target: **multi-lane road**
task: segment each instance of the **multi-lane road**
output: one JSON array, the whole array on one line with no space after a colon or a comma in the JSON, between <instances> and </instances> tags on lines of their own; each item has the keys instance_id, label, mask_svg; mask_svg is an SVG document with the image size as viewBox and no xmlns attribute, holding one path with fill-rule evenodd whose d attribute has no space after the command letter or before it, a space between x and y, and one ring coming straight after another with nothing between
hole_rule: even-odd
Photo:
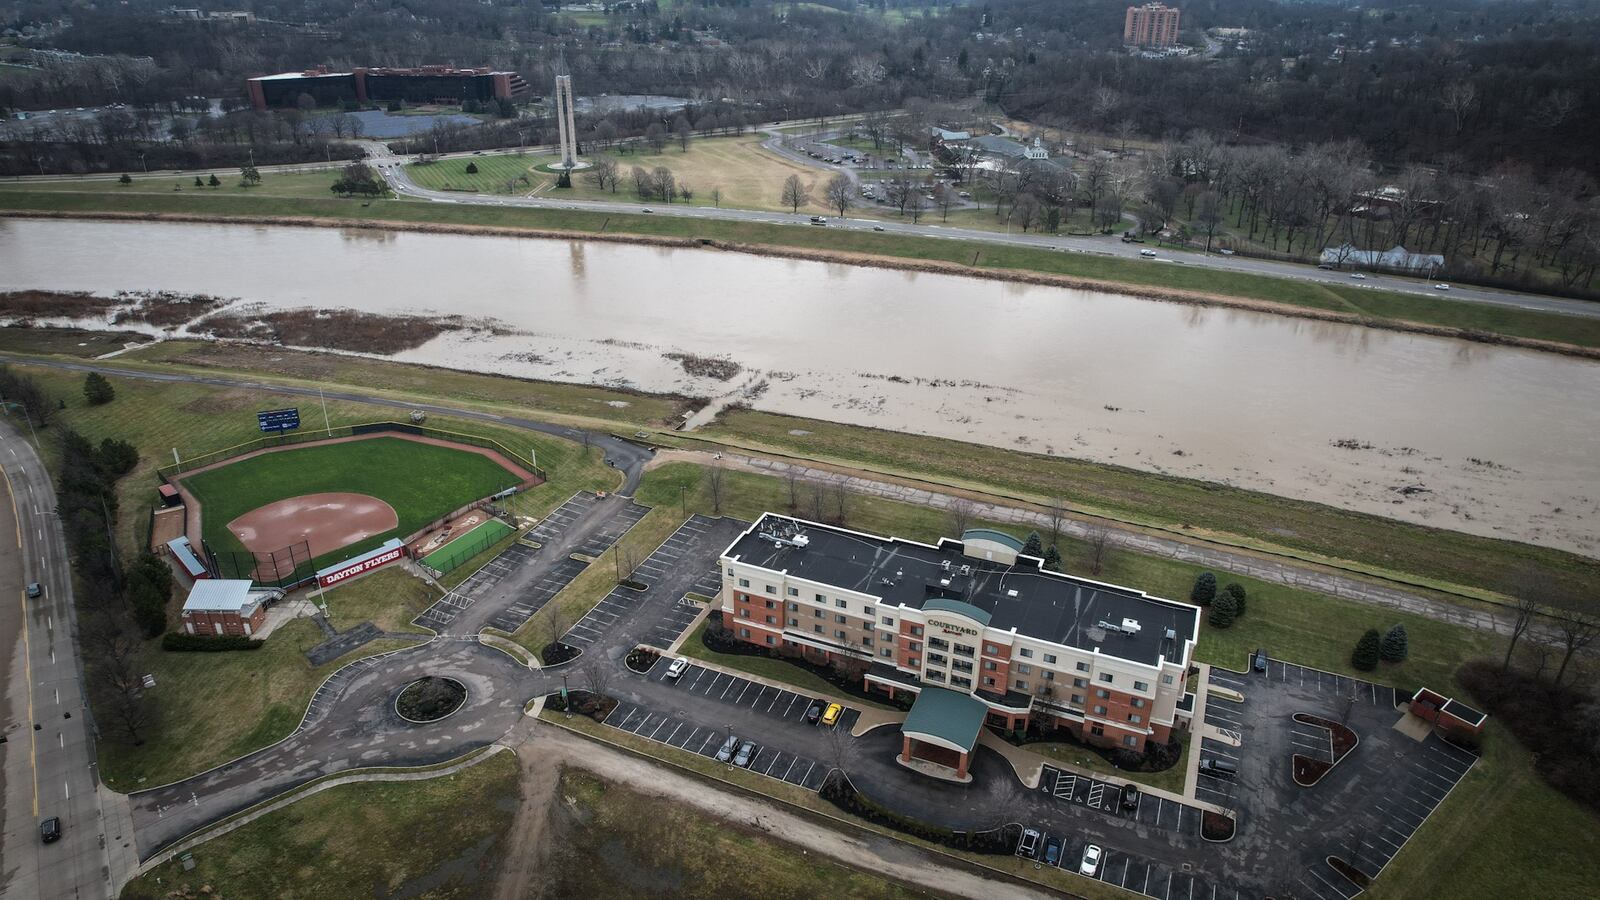
<instances>
[{"instance_id":1,"label":"multi-lane road","mask_svg":"<svg viewBox=\"0 0 1600 900\"><path fill-rule=\"evenodd\" d=\"M0 745L0 795L5 799L0 824L0 898L93 898L110 896L134 863L131 824L125 798L100 788L95 770L94 742L76 641L76 621L68 560L50 477L31 444L7 421L0 421L0 642L0 664L6 673L4 694L0 696L0 722L6 742ZM47 817L59 817L63 827L61 840L47 845L41 841L39 823ZM44 588L41 598L28 599L25 586L36 581Z\"/></svg>"}]
</instances>

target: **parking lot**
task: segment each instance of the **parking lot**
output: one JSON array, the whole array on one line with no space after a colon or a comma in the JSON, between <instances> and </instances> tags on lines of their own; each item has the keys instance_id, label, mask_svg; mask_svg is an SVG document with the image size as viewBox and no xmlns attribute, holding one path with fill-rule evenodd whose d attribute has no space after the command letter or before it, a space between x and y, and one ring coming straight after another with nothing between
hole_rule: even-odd
<instances>
[{"instance_id":1,"label":"parking lot","mask_svg":"<svg viewBox=\"0 0 1600 900\"><path fill-rule=\"evenodd\" d=\"M460 614L510 575L533 560L538 551L522 543L514 543L413 619L415 624L443 633Z\"/></svg>"},{"instance_id":2,"label":"parking lot","mask_svg":"<svg viewBox=\"0 0 1600 900\"><path fill-rule=\"evenodd\" d=\"M604 720L607 725L709 758L714 758L729 733L729 729L698 725L683 718L661 714L632 703L622 703ZM812 790L819 790L830 767L814 758L759 745L749 767L751 771Z\"/></svg>"},{"instance_id":3,"label":"parking lot","mask_svg":"<svg viewBox=\"0 0 1600 900\"><path fill-rule=\"evenodd\" d=\"M1055 866L1088 875L1106 883L1160 900L1240 900L1247 895L1237 888L1222 884L1196 872L1187 864L1168 866L1139 854L1125 852L1097 839L1091 839L1071 829L1052 830L1038 829L1040 833L1036 852L1030 856L1019 846L1017 855L1034 860L1036 865L1048 865L1048 847L1053 840L1060 845ZM1101 848L1099 864L1089 874L1080 870L1087 848L1092 844Z\"/></svg>"}]
</instances>

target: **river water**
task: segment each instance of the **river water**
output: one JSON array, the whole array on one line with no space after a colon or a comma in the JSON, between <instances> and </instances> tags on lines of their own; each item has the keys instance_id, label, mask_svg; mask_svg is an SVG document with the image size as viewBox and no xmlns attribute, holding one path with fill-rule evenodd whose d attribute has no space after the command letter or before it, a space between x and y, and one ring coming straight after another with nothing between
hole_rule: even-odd
<instances>
[{"instance_id":1,"label":"river water","mask_svg":"<svg viewBox=\"0 0 1600 900\"><path fill-rule=\"evenodd\" d=\"M268 307L347 307L376 312L437 313L498 320L509 332L450 332L397 359L528 377L745 399L758 409L1090 459L1211 480L1437 526L1600 554L1600 364L1552 354L1244 311L1166 303L1103 293L697 250L495 237L236 225L0 220L0 289L169 290L242 298ZM666 352L728 357L744 369L729 381L689 376Z\"/></svg>"}]
</instances>

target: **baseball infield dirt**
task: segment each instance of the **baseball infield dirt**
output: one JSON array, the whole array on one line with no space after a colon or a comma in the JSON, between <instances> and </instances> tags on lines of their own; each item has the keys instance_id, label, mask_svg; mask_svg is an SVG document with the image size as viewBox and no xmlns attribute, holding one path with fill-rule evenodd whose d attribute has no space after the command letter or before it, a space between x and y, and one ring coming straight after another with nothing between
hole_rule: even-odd
<instances>
[{"instance_id":1,"label":"baseball infield dirt","mask_svg":"<svg viewBox=\"0 0 1600 900\"><path fill-rule=\"evenodd\" d=\"M398 526L397 512L388 504L368 495L349 493L319 493L288 498L255 509L229 522L226 527L251 552L270 553L301 541L307 541L311 555L319 556Z\"/></svg>"}]
</instances>

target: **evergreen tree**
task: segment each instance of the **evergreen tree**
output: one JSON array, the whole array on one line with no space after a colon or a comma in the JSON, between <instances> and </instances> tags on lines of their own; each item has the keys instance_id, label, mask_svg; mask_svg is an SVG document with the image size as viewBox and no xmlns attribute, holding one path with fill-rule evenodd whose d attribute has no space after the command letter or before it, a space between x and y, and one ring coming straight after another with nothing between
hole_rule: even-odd
<instances>
[{"instance_id":1,"label":"evergreen tree","mask_svg":"<svg viewBox=\"0 0 1600 900\"><path fill-rule=\"evenodd\" d=\"M1058 549L1055 545L1051 545L1046 551L1044 557L1044 565L1046 569L1059 571L1061 567L1061 555Z\"/></svg>"},{"instance_id":2,"label":"evergreen tree","mask_svg":"<svg viewBox=\"0 0 1600 900\"><path fill-rule=\"evenodd\" d=\"M1371 671L1376 667L1380 657L1380 637L1377 629L1369 629L1360 639L1354 649L1351 659L1352 666L1361 671Z\"/></svg>"},{"instance_id":3,"label":"evergreen tree","mask_svg":"<svg viewBox=\"0 0 1600 900\"><path fill-rule=\"evenodd\" d=\"M197 188L203 188L205 185L200 176L196 175L194 179L193 186ZM216 176L212 176L213 178Z\"/></svg>"},{"instance_id":4,"label":"evergreen tree","mask_svg":"<svg viewBox=\"0 0 1600 900\"><path fill-rule=\"evenodd\" d=\"M1031 531L1028 536L1021 552L1026 555L1037 557L1044 556L1041 538L1037 531Z\"/></svg>"},{"instance_id":5,"label":"evergreen tree","mask_svg":"<svg viewBox=\"0 0 1600 900\"><path fill-rule=\"evenodd\" d=\"M1223 592L1233 598L1235 606L1236 615L1241 617L1245 614L1246 608L1246 592L1244 588L1237 583L1230 582L1224 587Z\"/></svg>"},{"instance_id":6,"label":"evergreen tree","mask_svg":"<svg viewBox=\"0 0 1600 900\"><path fill-rule=\"evenodd\" d=\"M1190 598L1191 602L1203 606L1209 605L1215 597L1217 592L1217 580L1214 574L1208 571L1202 573L1197 577L1191 592Z\"/></svg>"},{"instance_id":7,"label":"evergreen tree","mask_svg":"<svg viewBox=\"0 0 1600 900\"><path fill-rule=\"evenodd\" d=\"M466 174L478 174L479 170L475 163L469 161L464 170Z\"/></svg>"},{"instance_id":8,"label":"evergreen tree","mask_svg":"<svg viewBox=\"0 0 1600 900\"><path fill-rule=\"evenodd\" d=\"M131 184L133 180L128 173L123 173L118 180L121 185L126 186Z\"/></svg>"},{"instance_id":9,"label":"evergreen tree","mask_svg":"<svg viewBox=\"0 0 1600 900\"><path fill-rule=\"evenodd\" d=\"M1407 632L1403 624L1396 624L1387 631L1382 640L1380 651L1381 659L1388 662L1400 662L1407 658L1409 651Z\"/></svg>"},{"instance_id":10,"label":"evergreen tree","mask_svg":"<svg viewBox=\"0 0 1600 900\"><path fill-rule=\"evenodd\" d=\"M1237 617L1236 604L1231 594L1224 593L1214 599L1208 617L1208 621L1213 628L1224 629L1231 627Z\"/></svg>"},{"instance_id":11,"label":"evergreen tree","mask_svg":"<svg viewBox=\"0 0 1600 900\"><path fill-rule=\"evenodd\" d=\"M220 186L221 182L217 175L213 173L209 177L207 183L210 187L215 188ZM197 184L198 182L198 176L197 178Z\"/></svg>"},{"instance_id":12,"label":"evergreen tree","mask_svg":"<svg viewBox=\"0 0 1600 900\"><path fill-rule=\"evenodd\" d=\"M102 405L110 402L114 399L115 393L113 386L103 375L92 371L86 376L83 388L85 396L91 405Z\"/></svg>"},{"instance_id":13,"label":"evergreen tree","mask_svg":"<svg viewBox=\"0 0 1600 900\"><path fill-rule=\"evenodd\" d=\"M136 466L139 458L136 448L130 442L106 437L101 443L98 452L98 461L102 470L113 479L126 475Z\"/></svg>"}]
</instances>

